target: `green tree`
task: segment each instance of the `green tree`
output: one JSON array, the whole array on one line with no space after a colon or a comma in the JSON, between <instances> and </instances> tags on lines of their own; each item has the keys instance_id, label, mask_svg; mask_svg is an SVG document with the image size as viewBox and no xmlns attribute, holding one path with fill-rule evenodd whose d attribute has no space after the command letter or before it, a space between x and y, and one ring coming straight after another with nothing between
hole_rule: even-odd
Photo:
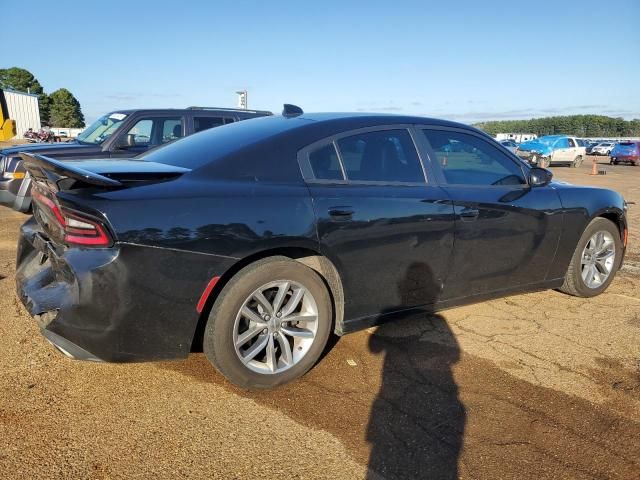
<instances>
[{"instance_id":1,"label":"green tree","mask_svg":"<svg viewBox=\"0 0 640 480\"><path fill-rule=\"evenodd\" d=\"M84 119L79 102L65 87L57 90L49 95L50 103L50 122L52 126L72 128L81 128L85 126Z\"/></svg>"},{"instance_id":2,"label":"green tree","mask_svg":"<svg viewBox=\"0 0 640 480\"><path fill-rule=\"evenodd\" d=\"M50 98L46 93L42 93L39 97L39 105L41 124L46 125L50 125L50 108L51 102Z\"/></svg>"},{"instance_id":3,"label":"green tree","mask_svg":"<svg viewBox=\"0 0 640 480\"><path fill-rule=\"evenodd\" d=\"M32 73L27 70L17 67L12 67L7 69L0 69L0 88L4 88L39 95L39 104L41 123L45 124L49 124L49 107L48 98L39 82Z\"/></svg>"},{"instance_id":4,"label":"green tree","mask_svg":"<svg viewBox=\"0 0 640 480\"><path fill-rule=\"evenodd\" d=\"M24 92L28 92L39 95L43 93L43 89L41 85L31 72L18 67L12 67L7 69L0 69L0 87Z\"/></svg>"},{"instance_id":5,"label":"green tree","mask_svg":"<svg viewBox=\"0 0 640 480\"><path fill-rule=\"evenodd\" d=\"M640 136L640 121L636 119L627 121L621 118L614 118L601 115L573 115L569 116L562 116L548 117L526 120L492 121L478 123L475 126L494 136L498 133L518 132L523 133L533 133L539 136L554 134L574 135L580 137L591 137Z\"/></svg>"}]
</instances>

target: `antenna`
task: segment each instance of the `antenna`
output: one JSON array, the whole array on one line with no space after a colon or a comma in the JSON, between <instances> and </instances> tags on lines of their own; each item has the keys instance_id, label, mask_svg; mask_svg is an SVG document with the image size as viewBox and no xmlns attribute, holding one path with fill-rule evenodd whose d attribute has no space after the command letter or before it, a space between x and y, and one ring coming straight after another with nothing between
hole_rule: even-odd
<instances>
[{"instance_id":1,"label":"antenna","mask_svg":"<svg viewBox=\"0 0 640 480\"><path fill-rule=\"evenodd\" d=\"M283 116L289 118L295 117L304 114L303 110L299 107L295 105L291 104L284 104L283 107L284 107L282 113Z\"/></svg>"}]
</instances>

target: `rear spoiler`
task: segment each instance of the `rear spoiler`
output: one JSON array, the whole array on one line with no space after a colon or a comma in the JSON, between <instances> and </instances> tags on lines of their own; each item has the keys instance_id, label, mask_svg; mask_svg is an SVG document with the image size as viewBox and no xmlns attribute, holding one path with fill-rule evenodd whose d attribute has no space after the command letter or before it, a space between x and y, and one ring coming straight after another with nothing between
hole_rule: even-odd
<instances>
[{"instance_id":1,"label":"rear spoiler","mask_svg":"<svg viewBox=\"0 0 640 480\"><path fill-rule=\"evenodd\" d=\"M64 177L76 179L86 184L107 187L118 187L123 185L121 182L87 170L73 166L68 163L61 162L46 156L24 152L20 152L19 154L23 161L25 167L32 177L46 180L55 183Z\"/></svg>"}]
</instances>

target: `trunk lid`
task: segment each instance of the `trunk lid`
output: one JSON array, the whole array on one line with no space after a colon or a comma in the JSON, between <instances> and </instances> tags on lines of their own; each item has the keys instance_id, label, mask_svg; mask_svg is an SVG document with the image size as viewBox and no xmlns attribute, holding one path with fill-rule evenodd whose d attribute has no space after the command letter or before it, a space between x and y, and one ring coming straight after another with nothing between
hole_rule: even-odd
<instances>
[{"instance_id":1,"label":"trunk lid","mask_svg":"<svg viewBox=\"0 0 640 480\"><path fill-rule=\"evenodd\" d=\"M105 215L88 206L88 202L83 200L87 195L112 189L129 188L133 186L172 180L190 171L189 169L141 160L103 160L59 161L45 156L22 152L20 156L33 181L32 195L34 208L34 217L48 239L59 245L100 248L113 245L115 238ZM63 195L58 192L71 192Z\"/></svg>"}]
</instances>

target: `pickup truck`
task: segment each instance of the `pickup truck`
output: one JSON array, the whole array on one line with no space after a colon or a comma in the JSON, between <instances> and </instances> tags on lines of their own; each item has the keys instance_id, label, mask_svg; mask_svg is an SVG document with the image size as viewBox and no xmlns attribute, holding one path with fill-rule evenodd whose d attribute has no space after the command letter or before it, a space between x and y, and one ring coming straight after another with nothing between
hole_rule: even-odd
<instances>
[{"instance_id":1,"label":"pickup truck","mask_svg":"<svg viewBox=\"0 0 640 480\"><path fill-rule=\"evenodd\" d=\"M544 168L558 164L567 164L572 167L577 167L581 165L586 153L585 148L577 138L569 136L559 135L548 135L527 142L521 143L515 153L522 159L530 164Z\"/></svg>"},{"instance_id":2,"label":"pickup truck","mask_svg":"<svg viewBox=\"0 0 640 480\"><path fill-rule=\"evenodd\" d=\"M0 150L0 204L22 212L28 212L31 207L31 180L23 166L19 153L26 152L43 155L59 160L72 160L114 158L130 158L167 143L203 130L247 119L272 115L272 112L255 110L197 107L191 107L184 109L149 109L123 110L111 112L101 117L79 134L74 141L63 143L24 144Z\"/></svg>"}]
</instances>

